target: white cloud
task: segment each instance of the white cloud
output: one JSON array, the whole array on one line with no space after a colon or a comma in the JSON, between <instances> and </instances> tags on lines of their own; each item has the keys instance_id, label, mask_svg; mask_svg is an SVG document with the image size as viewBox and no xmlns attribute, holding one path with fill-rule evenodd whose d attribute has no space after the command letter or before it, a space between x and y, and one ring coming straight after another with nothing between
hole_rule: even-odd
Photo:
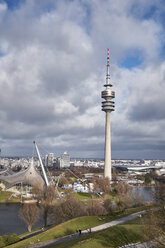
<instances>
[{"instance_id":1,"label":"white cloud","mask_svg":"<svg viewBox=\"0 0 165 248\"><path fill-rule=\"evenodd\" d=\"M45 144L50 149L57 149L56 152L61 152L67 148L72 156L85 153L89 156L103 157L104 139L104 114L101 110L101 93L105 79L105 72L106 48L109 47L111 51L111 68L112 82L115 81L114 88L116 92L116 111L112 115L112 127L113 141L115 152L120 150L123 142L127 139L130 145L125 153L125 157L129 155L129 151L131 144L134 149L142 144L147 144L154 141L158 143L163 141L162 134L164 127L164 113L162 107L164 103L163 91L164 87L164 73L165 67L164 62L159 62L159 54L162 43L161 37L163 30L162 25L151 18L147 20L141 19L131 12L134 1L94 1L57 1L56 5L52 0L47 1L43 0L39 7L36 1L32 0L24 3L19 8L12 11L4 9L5 15L1 17L0 27L1 31L0 42L0 49L4 54L0 58L0 117L1 139L6 145L6 155L10 150L11 155L18 153L21 146L25 146L24 152L30 148L30 140L37 138L41 144ZM124 58L137 50L143 60L142 66L132 70L118 67L118 58ZM47 2L52 7L47 10ZM150 110L154 112L153 116L149 115ZM139 6L142 10L142 1ZM148 8L144 3L144 9Z\"/></svg>"},{"instance_id":2,"label":"white cloud","mask_svg":"<svg viewBox=\"0 0 165 248\"><path fill-rule=\"evenodd\" d=\"M134 3L127 0L125 4L123 4L123 1L118 1L112 4L112 1L104 1L104 2L101 8L101 3L96 5L93 12L92 25L92 29L91 31L93 40L97 40L96 44L94 44L97 48L101 47L102 49L108 45L110 46L110 51L112 55L112 59L114 60L118 59L138 51L143 60L155 60L158 56L158 52L160 48L160 35L162 32L162 26L153 19L143 20L138 19L130 13L130 8Z\"/></svg>"},{"instance_id":3,"label":"white cloud","mask_svg":"<svg viewBox=\"0 0 165 248\"><path fill-rule=\"evenodd\" d=\"M7 9L7 5L4 1L3 3L0 3L0 15L3 15L4 13Z\"/></svg>"}]
</instances>

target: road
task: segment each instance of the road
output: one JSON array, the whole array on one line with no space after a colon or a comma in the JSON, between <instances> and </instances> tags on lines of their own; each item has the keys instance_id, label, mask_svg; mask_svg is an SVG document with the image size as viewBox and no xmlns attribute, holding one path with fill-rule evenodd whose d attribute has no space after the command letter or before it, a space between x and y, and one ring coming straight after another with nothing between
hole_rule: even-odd
<instances>
[{"instance_id":1,"label":"road","mask_svg":"<svg viewBox=\"0 0 165 248\"><path fill-rule=\"evenodd\" d=\"M31 246L26 246L26 248L32 248L45 247L49 247L53 245L56 245L62 243L67 242L74 239L79 238L81 236L87 235L90 234L89 230L83 230L80 236L78 233L77 233L70 235L69 235L55 239L48 241L42 242L35 244L29 245ZM140 215L145 213L145 211L141 211L141 212L130 214L132 215L126 216L121 218L104 224L97 226L94 227L90 230L92 233L109 228L110 227L115 226L136 218L140 216Z\"/></svg>"}]
</instances>

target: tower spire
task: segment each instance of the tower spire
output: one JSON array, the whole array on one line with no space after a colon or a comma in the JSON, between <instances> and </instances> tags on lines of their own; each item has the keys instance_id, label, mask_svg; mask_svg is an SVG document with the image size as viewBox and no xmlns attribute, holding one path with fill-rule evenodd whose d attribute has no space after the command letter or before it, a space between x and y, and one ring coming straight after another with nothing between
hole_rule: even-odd
<instances>
[{"instance_id":1,"label":"tower spire","mask_svg":"<svg viewBox=\"0 0 165 248\"><path fill-rule=\"evenodd\" d=\"M109 52L109 48L107 48L107 65L106 80L106 84L104 85L107 89L108 88L112 86L110 82L110 59Z\"/></svg>"}]
</instances>

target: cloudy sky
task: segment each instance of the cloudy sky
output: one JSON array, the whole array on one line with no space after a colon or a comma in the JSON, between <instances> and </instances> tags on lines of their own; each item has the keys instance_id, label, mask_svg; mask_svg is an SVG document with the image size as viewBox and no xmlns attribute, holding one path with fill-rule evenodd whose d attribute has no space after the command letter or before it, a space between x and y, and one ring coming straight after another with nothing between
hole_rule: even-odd
<instances>
[{"instance_id":1,"label":"cloudy sky","mask_svg":"<svg viewBox=\"0 0 165 248\"><path fill-rule=\"evenodd\" d=\"M98 158L104 158L104 135L105 113L101 111L101 92L104 88L106 69L106 48L110 49L110 65L111 82L116 93L115 104L115 112L111 113L112 151L112 158L132 158L165 159L165 4L164 0L46 0L0 0L0 146L3 156L31 156L33 152L33 139L37 141L42 154L53 151L56 156L66 151L73 157Z\"/></svg>"}]
</instances>

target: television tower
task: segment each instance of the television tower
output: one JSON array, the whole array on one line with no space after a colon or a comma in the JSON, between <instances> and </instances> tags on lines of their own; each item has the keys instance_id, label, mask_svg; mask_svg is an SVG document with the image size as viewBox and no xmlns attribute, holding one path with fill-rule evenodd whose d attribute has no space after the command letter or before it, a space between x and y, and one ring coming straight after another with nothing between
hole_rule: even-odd
<instances>
[{"instance_id":1,"label":"television tower","mask_svg":"<svg viewBox=\"0 0 165 248\"><path fill-rule=\"evenodd\" d=\"M111 137L110 118L110 114L113 110L114 112L114 103L115 102L111 101L114 97L115 99L115 92L113 91L111 91L112 84L110 82L110 75L109 70L110 66L109 61L109 49L107 49L107 67L106 80L106 84L104 85L105 89L105 90L101 92L101 97L105 99L106 100L102 102L102 112L103 110L106 114L105 131L105 156L104 173L104 177L108 177L111 181L112 177L111 154Z\"/></svg>"}]
</instances>

